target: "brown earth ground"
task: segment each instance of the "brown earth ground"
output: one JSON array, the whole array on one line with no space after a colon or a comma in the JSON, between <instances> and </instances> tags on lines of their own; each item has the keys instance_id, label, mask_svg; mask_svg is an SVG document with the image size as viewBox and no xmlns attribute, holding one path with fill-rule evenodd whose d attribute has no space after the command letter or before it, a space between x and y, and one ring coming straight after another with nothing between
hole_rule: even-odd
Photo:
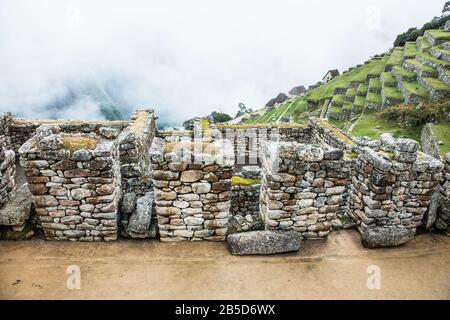
<instances>
[{"instance_id":1,"label":"brown earth ground","mask_svg":"<svg viewBox=\"0 0 450 320\"><path fill-rule=\"evenodd\" d=\"M391 249L367 250L361 246L359 233L352 231L343 231L330 234L328 241L305 241L300 252L274 256L256 256L236 257L229 254L225 243L213 243L205 242L166 244L155 241L120 241L112 243L83 243L49 242L38 240L15 242L0 241L0 299L7 299L382 299L450 299L450 237L438 234L423 234L403 247ZM66 289L67 270L68 265L78 265L81 269L81 290ZM381 290L371 290L367 289L367 267L375 264L381 269Z\"/></svg>"}]
</instances>

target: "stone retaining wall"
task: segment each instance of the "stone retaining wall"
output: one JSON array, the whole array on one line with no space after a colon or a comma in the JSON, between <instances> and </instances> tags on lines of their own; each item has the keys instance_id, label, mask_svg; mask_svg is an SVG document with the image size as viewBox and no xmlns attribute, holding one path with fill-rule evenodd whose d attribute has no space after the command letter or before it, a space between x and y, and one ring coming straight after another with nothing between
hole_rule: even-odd
<instances>
[{"instance_id":1,"label":"stone retaining wall","mask_svg":"<svg viewBox=\"0 0 450 320\"><path fill-rule=\"evenodd\" d=\"M263 163L261 195L261 215L267 229L272 230L277 229L286 230L293 229L301 233L303 237L315 239L327 237L331 229L331 222L335 217L340 208L345 208L344 196L349 175L343 162L343 150L331 148L323 148L291 142L283 142L279 144L268 142L265 150Z\"/></svg>"},{"instance_id":2,"label":"stone retaining wall","mask_svg":"<svg viewBox=\"0 0 450 320\"><path fill-rule=\"evenodd\" d=\"M118 204L121 194L121 184L119 160L119 148L115 140L107 139L92 132L80 134L64 133L58 125L44 125L38 128L36 135L25 143L19 150L21 160L21 164L24 169L30 191L33 195L33 201L38 217L38 224L43 229L46 239L53 240L105 241L116 240L118 232Z\"/></svg>"},{"instance_id":3,"label":"stone retaining wall","mask_svg":"<svg viewBox=\"0 0 450 320\"><path fill-rule=\"evenodd\" d=\"M150 153L153 170L152 174L160 240L164 242L205 240L216 241L222 241L226 239L228 221L230 216L231 198L231 181L234 160L232 146L229 141L206 143L199 142L195 143L189 142L171 143L167 144L161 139L155 137ZM199 152L194 159L191 148L212 148L201 156Z\"/></svg>"},{"instance_id":4,"label":"stone retaining wall","mask_svg":"<svg viewBox=\"0 0 450 320\"><path fill-rule=\"evenodd\" d=\"M422 226L424 215L430 203L434 189L439 183L442 178L443 163L423 153L417 151L418 145L417 141L406 139L395 139L389 134L381 135L380 152L375 151L367 147L361 149L355 165L355 172L352 177L349 206L351 216L358 221L358 229L362 234L368 229L376 227L405 227L415 232L417 227Z\"/></svg>"},{"instance_id":5,"label":"stone retaining wall","mask_svg":"<svg viewBox=\"0 0 450 320\"><path fill-rule=\"evenodd\" d=\"M270 126L264 127L238 126L234 127L220 126L213 126L213 136L217 138L228 139L232 141L236 157L252 157L254 160L258 155L262 154L262 146L267 141L292 141L305 143L311 140L311 130L306 126L298 126L286 127L280 126L274 127ZM248 163L252 165L257 163Z\"/></svg>"}]
</instances>

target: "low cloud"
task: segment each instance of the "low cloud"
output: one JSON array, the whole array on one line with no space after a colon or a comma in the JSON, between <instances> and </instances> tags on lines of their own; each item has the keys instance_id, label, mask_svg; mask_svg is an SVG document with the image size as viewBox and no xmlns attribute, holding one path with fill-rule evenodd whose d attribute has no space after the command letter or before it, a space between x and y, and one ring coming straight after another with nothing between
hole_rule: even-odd
<instances>
[{"instance_id":1,"label":"low cloud","mask_svg":"<svg viewBox=\"0 0 450 320\"><path fill-rule=\"evenodd\" d=\"M201 1L197 0L187 1L47 1L1 0L0 8L0 110L31 118L49 116L92 119L102 117L95 102L88 98L79 100L67 110L49 112L48 105L65 96L68 90L75 85L94 82L114 89L111 93L125 115L130 114L134 108L153 107L164 121L175 123L197 115L203 115L219 109L234 115L239 102L244 102L248 107L259 108L279 92L285 92L295 85L316 83L330 68L345 69L389 49L396 35L412 26L420 26L439 13L444 1L396 1L380 0L375 2L351 0L337 1L298 1L292 0L270 1Z\"/></svg>"}]
</instances>

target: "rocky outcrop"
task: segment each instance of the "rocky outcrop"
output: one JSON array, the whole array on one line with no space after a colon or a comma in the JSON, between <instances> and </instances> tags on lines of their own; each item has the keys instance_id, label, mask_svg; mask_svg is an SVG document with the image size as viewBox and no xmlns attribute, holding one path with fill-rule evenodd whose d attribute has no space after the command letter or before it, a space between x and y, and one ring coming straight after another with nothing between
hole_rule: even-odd
<instances>
[{"instance_id":1,"label":"rocky outcrop","mask_svg":"<svg viewBox=\"0 0 450 320\"><path fill-rule=\"evenodd\" d=\"M266 255L289 252L298 251L300 248L302 238L300 234L294 231L254 231L250 232L228 235L227 242L230 250L233 255Z\"/></svg>"}]
</instances>

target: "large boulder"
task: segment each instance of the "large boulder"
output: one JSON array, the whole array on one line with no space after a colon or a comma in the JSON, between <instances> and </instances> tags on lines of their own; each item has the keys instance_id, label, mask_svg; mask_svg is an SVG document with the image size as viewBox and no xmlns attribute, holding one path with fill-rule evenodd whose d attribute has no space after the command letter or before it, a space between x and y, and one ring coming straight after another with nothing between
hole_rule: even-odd
<instances>
[{"instance_id":1,"label":"large boulder","mask_svg":"<svg viewBox=\"0 0 450 320\"><path fill-rule=\"evenodd\" d=\"M263 231L254 231L243 233L232 234L227 237L228 245L232 254L237 255L265 255L295 251L300 250L301 238L302 240L301 234L295 231L270 231L267 230Z\"/></svg>"},{"instance_id":2,"label":"large boulder","mask_svg":"<svg viewBox=\"0 0 450 320\"><path fill-rule=\"evenodd\" d=\"M129 219L126 231L132 238L147 238L156 236L156 231L155 227L156 223L152 223L152 216L153 210L154 196L151 191L144 196L137 199L135 208Z\"/></svg>"},{"instance_id":3,"label":"large boulder","mask_svg":"<svg viewBox=\"0 0 450 320\"><path fill-rule=\"evenodd\" d=\"M28 188L28 184L24 184L22 187L17 190L12 198L0 211L0 225L9 226L21 226L25 224L29 219L33 211L32 196Z\"/></svg>"},{"instance_id":4,"label":"large boulder","mask_svg":"<svg viewBox=\"0 0 450 320\"><path fill-rule=\"evenodd\" d=\"M391 226L387 227L376 227L368 228L362 235L362 242L365 247L370 248L395 247L402 245L414 238L415 232L413 229L410 229L403 226Z\"/></svg>"}]
</instances>

